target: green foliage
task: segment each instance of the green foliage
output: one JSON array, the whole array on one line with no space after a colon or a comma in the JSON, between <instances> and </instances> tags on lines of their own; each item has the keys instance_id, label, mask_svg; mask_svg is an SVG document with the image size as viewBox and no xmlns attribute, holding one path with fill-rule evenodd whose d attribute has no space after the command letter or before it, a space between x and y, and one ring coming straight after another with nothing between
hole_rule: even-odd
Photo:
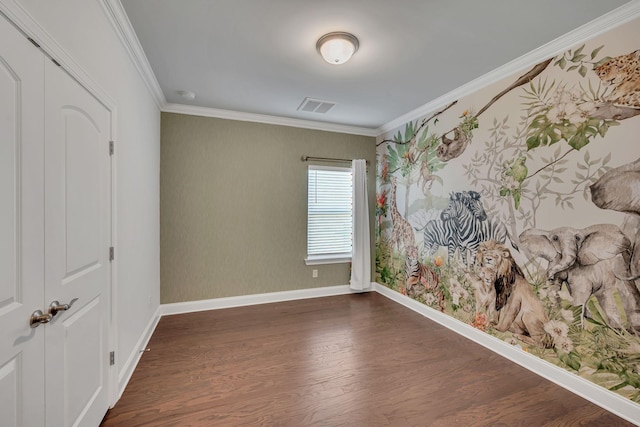
<instances>
[{"instance_id":1,"label":"green foliage","mask_svg":"<svg viewBox=\"0 0 640 427\"><path fill-rule=\"evenodd\" d=\"M592 68L603 62L604 59L596 62L595 59L604 45L602 45L595 49L589 54L583 53L586 44L584 44L575 50L569 50L563 53L554 63L554 65L568 72L577 71L582 78L586 77L588 70L588 65L592 65Z\"/></svg>"},{"instance_id":2,"label":"green foliage","mask_svg":"<svg viewBox=\"0 0 640 427\"><path fill-rule=\"evenodd\" d=\"M570 368L576 371L580 369L581 365L580 361L580 357L577 353L573 351L566 353L554 347L554 350L560 361Z\"/></svg>"},{"instance_id":3,"label":"green foliage","mask_svg":"<svg viewBox=\"0 0 640 427\"><path fill-rule=\"evenodd\" d=\"M468 113L463 115L463 121L459 124L460 128L465 134L470 141L473 135L473 130L479 128L479 123L477 118L471 114Z\"/></svg>"},{"instance_id":4,"label":"green foliage","mask_svg":"<svg viewBox=\"0 0 640 427\"><path fill-rule=\"evenodd\" d=\"M380 283L392 287L396 284L396 276L393 272L392 267L392 253L389 240L380 237L376 246L376 272L377 276L376 280Z\"/></svg>"},{"instance_id":5,"label":"green foliage","mask_svg":"<svg viewBox=\"0 0 640 427\"><path fill-rule=\"evenodd\" d=\"M558 122L551 122L546 114L542 114L535 117L529 126L530 132L526 142L528 151L541 146L552 145L564 139L574 149L579 150L588 144L591 138L598 136L604 137L609 127L618 125L617 121L592 118L587 118L582 122L577 124L571 123L570 119L563 119Z\"/></svg>"},{"instance_id":6,"label":"green foliage","mask_svg":"<svg viewBox=\"0 0 640 427\"><path fill-rule=\"evenodd\" d=\"M409 167L407 156L409 145L396 145L395 147L390 145L388 148L387 160L391 171L395 171L400 170L403 177L407 176Z\"/></svg>"},{"instance_id":7,"label":"green foliage","mask_svg":"<svg viewBox=\"0 0 640 427\"><path fill-rule=\"evenodd\" d=\"M563 140L567 142L570 147L579 150L588 144L592 138L597 136L604 137L610 127L618 125L617 121L592 117L596 110L595 101L602 96L601 87L596 90L589 84L588 92L581 86L571 89L557 85L555 81L550 83L546 80L539 79L535 85L533 81L528 86L524 88L523 103L527 108L530 120L526 141L527 149L532 150L541 146L553 145Z\"/></svg>"}]
</instances>

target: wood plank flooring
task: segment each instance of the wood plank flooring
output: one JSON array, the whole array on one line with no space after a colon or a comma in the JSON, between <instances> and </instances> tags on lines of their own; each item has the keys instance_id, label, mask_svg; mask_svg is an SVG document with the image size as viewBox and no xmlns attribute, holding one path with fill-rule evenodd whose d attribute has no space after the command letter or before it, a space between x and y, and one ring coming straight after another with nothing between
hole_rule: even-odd
<instances>
[{"instance_id":1,"label":"wood plank flooring","mask_svg":"<svg viewBox=\"0 0 640 427\"><path fill-rule=\"evenodd\" d=\"M150 351L144 354L121 399L104 419L102 426L499 426L626 426L631 424L608 412L377 293L367 293L260 305L163 317L149 343Z\"/></svg>"}]
</instances>

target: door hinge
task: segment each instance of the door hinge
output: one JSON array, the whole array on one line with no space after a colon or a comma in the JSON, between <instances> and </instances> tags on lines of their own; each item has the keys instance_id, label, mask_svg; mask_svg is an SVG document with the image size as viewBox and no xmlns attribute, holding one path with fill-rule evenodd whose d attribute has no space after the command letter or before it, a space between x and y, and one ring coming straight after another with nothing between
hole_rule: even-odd
<instances>
[{"instance_id":1,"label":"door hinge","mask_svg":"<svg viewBox=\"0 0 640 427\"><path fill-rule=\"evenodd\" d=\"M109 250L109 261L113 261L115 258L115 252L114 247L110 247Z\"/></svg>"},{"instance_id":2,"label":"door hinge","mask_svg":"<svg viewBox=\"0 0 640 427\"><path fill-rule=\"evenodd\" d=\"M109 354L109 360L110 366L113 366L115 363L115 351L111 351Z\"/></svg>"},{"instance_id":3,"label":"door hinge","mask_svg":"<svg viewBox=\"0 0 640 427\"><path fill-rule=\"evenodd\" d=\"M109 141L109 154L110 156L114 155L114 146L115 144L113 140Z\"/></svg>"}]
</instances>

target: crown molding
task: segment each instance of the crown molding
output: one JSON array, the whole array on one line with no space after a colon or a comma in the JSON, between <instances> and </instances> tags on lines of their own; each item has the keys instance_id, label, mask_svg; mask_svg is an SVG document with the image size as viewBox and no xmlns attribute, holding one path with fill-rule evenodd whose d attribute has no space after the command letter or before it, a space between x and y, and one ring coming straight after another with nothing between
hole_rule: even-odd
<instances>
[{"instance_id":1,"label":"crown molding","mask_svg":"<svg viewBox=\"0 0 640 427\"><path fill-rule=\"evenodd\" d=\"M176 113L262 123L326 131L374 137L378 135L375 129L298 119L249 113L203 107L197 107L179 104L168 103L131 24L120 0L99 0L114 29L138 71L161 111Z\"/></svg>"},{"instance_id":2,"label":"crown molding","mask_svg":"<svg viewBox=\"0 0 640 427\"><path fill-rule=\"evenodd\" d=\"M261 123L324 131L357 135L363 136L376 137L378 134L376 129L307 120L242 112L212 108L195 106L190 106L181 104L167 103L161 108L161 112L165 112L200 116Z\"/></svg>"},{"instance_id":3,"label":"crown molding","mask_svg":"<svg viewBox=\"0 0 640 427\"><path fill-rule=\"evenodd\" d=\"M159 108L166 104L165 96L151 67L128 17L120 1L121 0L99 0L102 6L122 44Z\"/></svg>"},{"instance_id":4,"label":"crown molding","mask_svg":"<svg viewBox=\"0 0 640 427\"><path fill-rule=\"evenodd\" d=\"M634 0L589 22L514 60L483 75L383 125L375 130L378 137L403 125L413 120L418 119L482 88L533 66L549 58L554 56L579 43L584 42L640 16L640 0Z\"/></svg>"}]
</instances>

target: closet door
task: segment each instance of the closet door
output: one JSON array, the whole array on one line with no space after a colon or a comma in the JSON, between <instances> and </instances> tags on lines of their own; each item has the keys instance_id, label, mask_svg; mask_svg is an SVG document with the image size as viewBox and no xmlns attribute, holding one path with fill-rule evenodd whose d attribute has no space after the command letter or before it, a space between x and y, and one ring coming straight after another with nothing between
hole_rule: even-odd
<instances>
[{"instance_id":1,"label":"closet door","mask_svg":"<svg viewBox=\"0 0 640 427\"><path fill-rule=\"evenodd\" d=\"M4 18L0 16L0 425L5 426L41 426L45 424L44 411L44 337L46 325L31 328L29 322L31 314L36 310L46 311L44 301L44 227L43 204L44 197L43 128L43 70L45 59L41 52L37 49Z\"/></svg>"},{"instance_id":2,"label":"closet door","mask_svg":"<svg viewBox=\"0 0 640 427\"><path fill-rule=\"evenodd\" d=\"M110 112L64 71L49 61L45 62L45 299L48 306L56 300L63 308L75 301L67 310L58 312L47 326L45 373L47 427L76 425L97 426L108 409L108 372L109 368L108 319L110 303L110 264L109 255L111 220L110 213Z\"/></svg>"}]
</instances>

